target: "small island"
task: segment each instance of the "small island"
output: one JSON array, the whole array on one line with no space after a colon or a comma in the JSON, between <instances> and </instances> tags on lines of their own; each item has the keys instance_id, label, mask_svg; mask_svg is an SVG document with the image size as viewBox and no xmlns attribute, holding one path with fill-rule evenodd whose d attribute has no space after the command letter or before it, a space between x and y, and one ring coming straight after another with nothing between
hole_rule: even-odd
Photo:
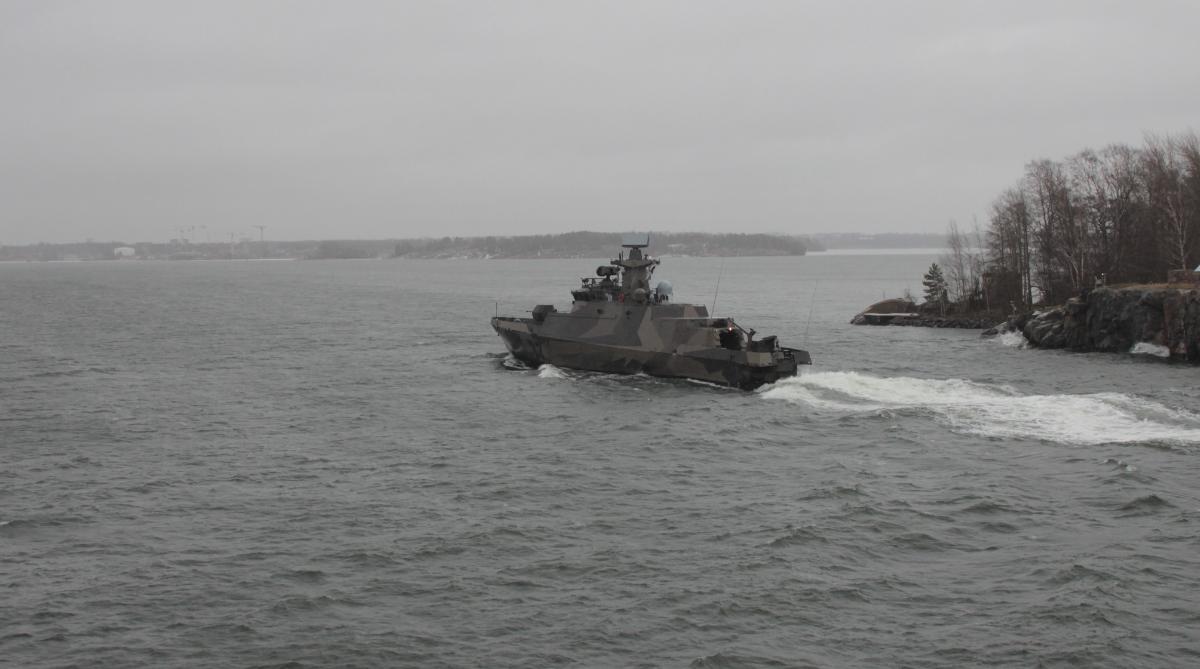
<instances>
[{"instance_id":1,"label":"small island","mask_svg":"<svg viewBox=\"0 0 1200 669\"><path fill-rule=\"evenodd\" d=\"M988 228L963 232L951 221L946 252L924 275L922 303L910 297L873 304L851 320L856 324L980 328L987 334L1021 332L1030 346L1085 351L1136 352L1200 363L1200 138L1193 132L1166 136L1148 136L1143 147L1112 145L1098 151L1086 149L1062 161L1038 160L1028 163L1023 178L993 201Z\"/></svg>"}]
</instances>

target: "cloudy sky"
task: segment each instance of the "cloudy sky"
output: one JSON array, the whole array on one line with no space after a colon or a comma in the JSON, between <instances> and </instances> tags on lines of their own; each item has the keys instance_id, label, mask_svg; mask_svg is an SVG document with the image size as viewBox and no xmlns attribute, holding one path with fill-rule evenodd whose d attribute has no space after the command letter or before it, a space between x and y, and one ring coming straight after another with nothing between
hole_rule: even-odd
<instances>
[{"instance_id":1,"label":"cloudy sky","mask_svg":"<svg viewBox=\"0 0 1200 669\"><path fill-rule=\"evenodd\" d=\"M0 7L0 244L82 240L162 241L189 227L192 239L224 239L265 224L267 239L367 238L640 229L808 233L838 231L942 231L950 218L968 224L1037 157L1060 158L1086 147L1141 142L1144 134L1200 130L1200 2L1073 2L619 1L328 1L6 0Z\"/></svg>"}]
</instances>

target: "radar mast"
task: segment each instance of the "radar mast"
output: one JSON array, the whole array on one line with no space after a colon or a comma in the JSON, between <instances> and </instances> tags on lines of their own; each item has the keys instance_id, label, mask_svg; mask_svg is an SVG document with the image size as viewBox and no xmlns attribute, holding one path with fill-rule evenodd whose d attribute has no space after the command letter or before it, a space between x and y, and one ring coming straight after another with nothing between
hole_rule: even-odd
<instances>
[{"instance_id":1,"label":"radar mast","mask_svg":"<svg viewBox=\"0 0 1200 669\"><path fill-rule=\"evenodd\" d=\"M622 235L622 247L629 250L627 259L620 253L618 258L610 263L622 269L621 284L621 291L635 301L640 303L645 301L650 291L650 280L655 267L659 264L659 260L645 255L642 250L649 246L649 233L635 233Z\"/></svg>"}]
</instances>

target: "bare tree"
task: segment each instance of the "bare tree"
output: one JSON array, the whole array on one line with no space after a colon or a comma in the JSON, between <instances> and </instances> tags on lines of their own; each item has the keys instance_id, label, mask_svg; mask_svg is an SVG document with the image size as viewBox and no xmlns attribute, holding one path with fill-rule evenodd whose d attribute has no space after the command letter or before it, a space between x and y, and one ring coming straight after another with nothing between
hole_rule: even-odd
<instances>
[{"instance_id":1,"label":"bare tree","mask_svg":"<svg viewBox=\"0 0 1200 669\"><path fill-rule=\"evenodd\" d=\"M1179 156L1183 169L1183 189L1185 214L1189 231L1188 236L1190 245L1184 259L1188 268L1200 262L1200 139L1195 132L1189 132L1176 138Z\"/></svg>"},{"instance_id":2,"label":"bare tree","mask_svg":"<svg viewBox=\"0 0 1200 669\"><path fill-rule=\"evenodd\" d=\"M1144 148L1114 145L1099 151L1085 150L1060 162L1042 159L1028 164L1020 184L1003 192L993 204L986 236L987 273L992 288L1003 283L1005 295L1020 291L1023 303L1056 302L1091 285L1100 274L1115 282L1161 281L1169 268L1192 268L1200 259L1200 140L1193 131L1180 135L1160 137L1148 134ZM956 294L967 292L960 277L970 274L968 253L961 264L954 249L967 245L954 225L951 231L950 253L943 259ZM1014 288L1019 275L1020 290Z\"/></svg>"},{"instance_id":3,"label":"bare tree","mask_svg":"<svg viewBox=\"0 0 1200 669\"><path fill-rule=\"evenodd\" d=\"M951 302L966 305L970 297L969 278L969 266L967 242L964 236L960 232L956 221L951 219L947 227L947 253L941 256L940 260L945 269L945 276Z\"/></svg>"},{"instance_id":4,"label":"bare tree","mask_svg":"<svg viewBox=\"0 0 1200 669\"><path fill-rule=\"evenodd\" d=\"M951 301L968 309L977 308L982 298L983 251L984 247L983 234L976 220L974 231L962 232L956 221L950 220L947 229L947 253L940 258L945 271Z\"/></svg>"},{"instance_id":5,"label":"bare tree","mask_svg":"<svg viewBox=\"0 0 1200 669\"><path fill-rule=\"evenodd\" d=\"M1137 266L1146 264L1137 261L1137 250L1139 246L1140 228L1146 217L1146 203L1144 181L1144 174L1137 149L1124 145L1112 145L1100 152L1101 174L1106 202L1100 225L1094 232L1104 246L1101 254L1105 264L1101 271L1110 276L1132 278ZM1139 280L1146 280L1149 276L1142 276Z\"/></svg>"},{"instance_id":6,"label":"bare tree","mask_svg":"<svg viewBox=\"0 0 1200 669\"><path fill-rule=\"evenodd\" d=\"M972 230L966 234L968 249L969 249L968 262L969 281L974 300L983 302L985 308L990 310L992 306L983 285L983 276L986 266L986 248L985 235L977 217L973 217Z\"/></svg>"},{"instance_id":7,"label":"bare tree","mask_svg":"<svg viewBox=\"0 0 1200 669\"><path fill-rule=\"evenodd\" d=\"M1006 286L999 291L1001 299L1022 301L1027 308L1033 306L1033 285L1031 271L1031 220L1028 203L1024 191L1019 188L1010 188L1002 193L992 205L990 224L987 234L988 260L989 270L993 283ZM1011 277L1015 277L1015 286L1009 287Z\"/></svg>"},{"instance_id":8,"label":"bare tree","mask_svg":"<svg viewBox=\"0 0 1200 669\"><path fill-rule=\"evenodd\" d=\"M1028 164L1026 172L1026 185L1030 192L1030 198L1035 205L1035 224L1037 253L1035 257L1040 291L1052 301L1061 301L1070 293L1076 292L1091 282L1087 280L1088 269L1085 250L1087 246L1086 229L1080 225L1068 178L1062 164L1048 160L1041 160Z\"/></svg>"},{"instance_id":9,"label":"bare tree","mask_svg":"<svg viewBox=\"0 0 1200 669\"><path fill-rule=\"evenodd\" d=\"M1167 254L1171 267L1177 269L1187 269L1192 227L1189 223L1185 203L1185 172L1180 156L1179 144L1175 138L1147 135L1143 157L1146 168L1149 199L1155 220L1160 231L1160 242Z\"/></svg>"}]
</instances>

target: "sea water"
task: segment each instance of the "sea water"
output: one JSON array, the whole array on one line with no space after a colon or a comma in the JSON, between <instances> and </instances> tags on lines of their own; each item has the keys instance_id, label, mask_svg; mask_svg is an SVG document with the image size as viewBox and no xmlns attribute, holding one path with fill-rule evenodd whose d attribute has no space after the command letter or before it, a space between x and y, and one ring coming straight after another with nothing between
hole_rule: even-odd
<instances>
[{"instance_id":1,"label":"sea water","mask_svg":"<svg viewBox=\"0 0 1200 669\"><path fill-rule=\"evenodd\" d=\"M974 666L1193 666L1200 661L1200 401L1200 369L1143 356L1038 351L964 330L850 326L850 316L871 302L915 289L934 255L813 256L709 259L666 257L657 275L676 284L676 300L718 305L718 314L810 351L815 364L800 375L750 393L678 380L525 367L509 358L487 322L494 313L520 314L540 303L567 304L571 287L603 260L138 262L0 265L0 657L14 666L558 667Z\"/></svg>"}]
</instances>

